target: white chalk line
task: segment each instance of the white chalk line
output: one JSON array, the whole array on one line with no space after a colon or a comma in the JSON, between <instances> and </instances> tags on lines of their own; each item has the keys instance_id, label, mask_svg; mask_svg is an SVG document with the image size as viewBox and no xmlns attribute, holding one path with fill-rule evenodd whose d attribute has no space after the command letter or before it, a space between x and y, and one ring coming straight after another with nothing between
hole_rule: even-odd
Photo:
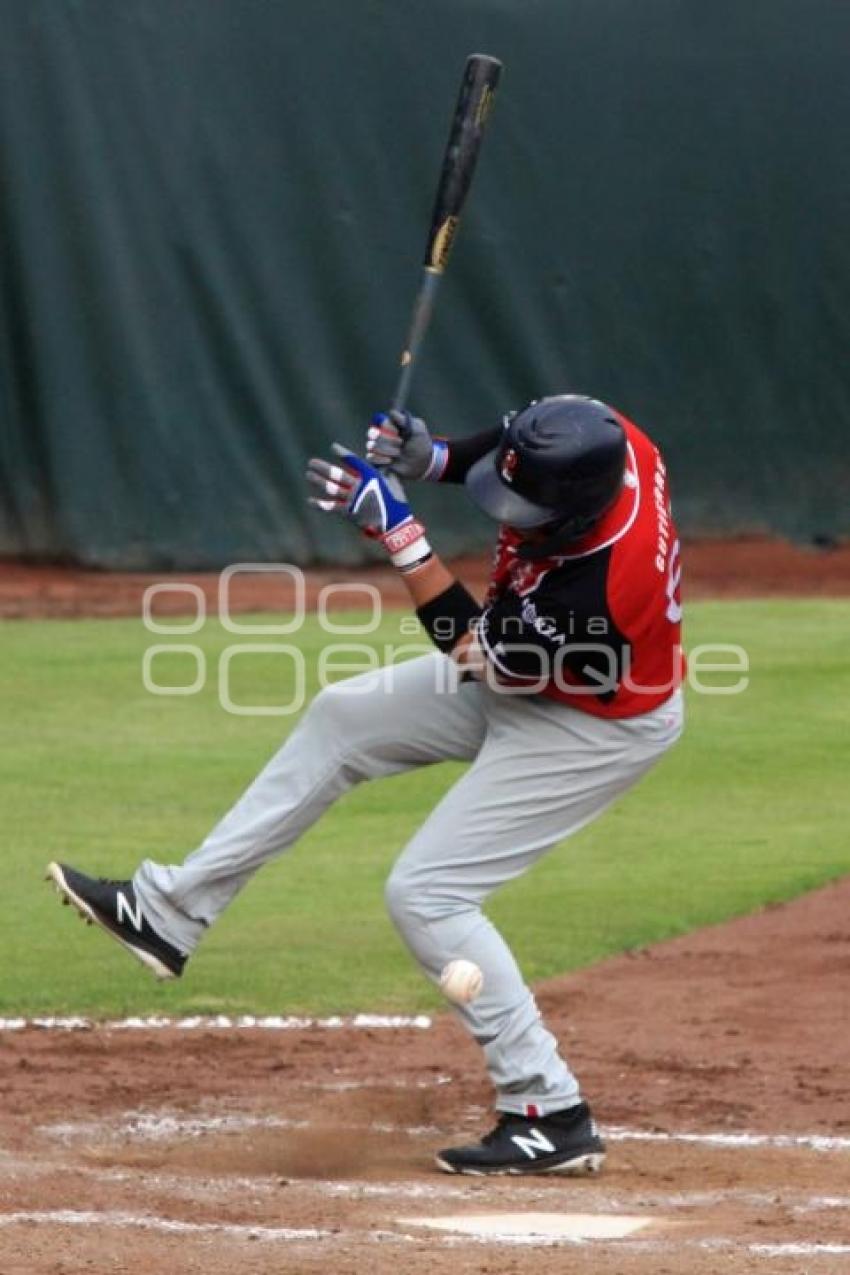
<instances>
[{"instance_id":1,"label":"white chalk line","mask_svg":"<svg viewBox=\"0 0 850 1275\"><path fill-rule=\"evenodd\" d=\"M794 1210L801 1213L834 1209L850 1209L850 1196L813 1196L791 1206Z\"/></svg>"},{"instance_id":2,"label":"white chalk line","mask_svg":"<svg viewBox=\"0 0 850 1275\"><path fill-rule=\"evenodd\" d=\"M237 1114L205 1117L183 1117L167 1112L131 1112L115 1120L106 1120L55 1124L41 1127L43 1133L66 1140L83 1137L132 1138L145 1141L159 1141L178 1138L195 1138L214 1133L234 1133L257 1128L280 1129L305 1129L316 1127L315 1122L304 1119L289 1119L272 1115L258 1116ZM760 1134L747 1131L706 1133L645 1131L620 1127L602 1128L602 1133L610 1142L631 1141L672 1144L681 1143L725 1149L752 1149L765 1148L785 1150L801 1149L822 1152L850 1151L850 1138L817 1134ZM442 1131L434 1125L408 1126L373 1121L366 1126L372 1132L405 1134L411 1136L439 1136Z\"/></svg>"},{"instance_id":3,"label":"white chalk line","mask_svg":"<svg viewBox=\"0 0 850 1275\"><path fill-rule=\"evenodd\" d=\"M670 1254L690 1249L730 1252L736 1251L764 1257L829 1256L850 1254L850 1244L809 1241L755 1243L728 1238L692 1239L681 1237L675 1240L658 1238L624 1238L612 1240L501 1233L487 1235L462 1234L446 1235L436 1241L450 1247L459 1247L471 1244L482 1245L541 1247L591 1246L596 1249L602 1247L657 1254Z\"/></svg>"},{"instance_id":4,"label":"white chalk line","mask_svg":"<svg viewBox=\"0 0 850 1275\"><path fill-rule=\"evenodd\" d=\"M114 1120L95 1120L76 1122L65 1122L41 1126L39 1132L66 1142L81 1139L93 1139L109 1141L164 1141L182 1138L196 1138L209 1134L242 1132L260 1128L269 1129L308 1129L311 1122L304 1120L289 1120L273 1116L226 1116L187 1118L149 1112L129 1112Z\"/></svg>"},{"instance_id":5,"label":"white chalk line","mask_svg":"<svg viewBox=\"0 0 850 1275\"><path fill-rule=\"evenodd\" d=\"M331 1092L359 1092L369 1089L387 1089L411 1091L442 1087L453 1083L453 1078L446 1075L439 1075L433 1078L416 1080L395 1079L353 1080L328 1081L324 1082L307 1080L295 1082L298 1087L312 1091L320 1090Z\"/></svg>"},{"instance_id":6,"label":"white chalk line","mask_svg":"<svg viewBox=\"0 0 850 1275\"><path fill-rule=\"evenodd\" d=\"M193 1139L212 1134L231 1134L257 1129L302 1130L321 1128L316 1122L304 1119L292 1119L270 1115L258 1116L237 1114L205 1117L184 1117L165 1112L130 1111L115 1119L78 1122L65 1122L41 1126L40 1132L66 1142L81 1138L95 1138L109 1140L155 1142L179 1139ZM441 1131L434 1125L413 1126L397 1125L387 1122L371 1122L363 1125L364 1132L394 1134L400 1133L409 1136L438 1136ZM345 1126L352 1131L356 1126Z\"/></svg>"},{"instance_id":7,"label":"white chalk line","mask_svg":"<svg viewBox=\"0 0 850 1275\"><path fill-rule=\"evenodd\" d=\"M618 1127L603 1127L601 1131L609 1141L636 1141L666 1143L688 1143L725 1149L736 1148L808 1149L819 1151L839 1151L850 1150L850 1137L815 1134L761 1134L747 1131L725 1132L671 1132L649 1131Z\"/></svg>"},{"instance_id":8,"label":"white chalk line","mask_svg":"<svg viewBox=\"0 0 850 1275\"><path fill-rule=\"evenodd\" d=\"M204 1015L176 1018L164 1016L130 1017L118 1020L97 1020L79 1016L63 1017L20 1017L0 1018L0 1031L15 1032L30 1028L46 1031L145 1030L258 1030L282 1031L318 1028L333 1030L344 1028L381 1030L428 1030L432 1025L432 1019L426 1015L404 1016L380 1015L361 1013L353 1015L321 1018L277 1015L265 1016L242 1015L233 1017L225 1015Z\"/></svg>"},{"instance_id":9,"label":"white chalk line","mask_svg":"<svg viewBox=\"0 0 850 1275\"><path fill-rule=\"evenodd\" d=\"M831 1256L850 1253L850 1244L815 1241L756 1242L726 1237L692 1238L681 1236L674 1240L669 1238L631 1238L610 1242L621 1249L625 1247L632 1253L651 1253L657 1255L669 1255L686 1250L696 1250L720 1253L746 1253L755 1257ZM593 1241L595 1248L605 1241Z\"/></svg>"},{"instance_id":10,"label":"white chalk line","mask_svg":"<svg viewBox=\"0 0 850 1275\"><path fill-rule=\"evenodd\" d=\"M689 1242L691 1247L698 1247L705 1250L725 1250L736 1249L760 1256L809 1256L850 1254L850 1244L824 1241L803 1241L751 1242L718 1237L713 1237Z\"/></svg>"},{"instance_id":11,"label":"white chalk line","mask_svg":"<svg viewBox=\"0 0 850 1275\"><path fill-rule=\"evenodd\" d=\"M151 1215L122 1212L107 1212L64 1210L34 1210L0 1213L0 1227L24 1224L71 1226L103 1226L121 1228L135 1228L182 1235L218 1234L233 1237L277 1241L313 1241L335 1238L337 1232L312 1228L269 1227L261 1225L218 1223L193 1223Z\"/></svg>"},{"instance_id":12,"label":"white chalk line","mask_svg":"<svg viewBox=\"0 0 850 1275\"><path fill-rule=\"evenodd\" d=\"M747 1246L747 1251L757 1255L770 1256L806 1256L850 1254L850 1244L790 1242L772 1244L751 1244Z\"/></svg>"},{"instance_id":13,"label":"white chalk line","mask_svg":"<svg viewBox=\"0 0 850 1275\"><path fill-rule=\"evenodd\" d=\"M435 1238L437 1243L454 1248L471 1244L484 1245L543 1247L592 1246L595 1250L603 1247L658 1254L672 1254L685 1249L696 1249L729 1252L745 1252L754 1256L774 1257L843 1255L850 1254L850 1244L835 1244L814 1241L804 1242L751 1243L727 1238L705 1240L671 1239L634 1239L630 1237L612 1240L495 1233L489 1236L466 1234L447 1235ZM386 1239L422 1240L423 1236L385 1232L382 1237Z\"/></svg>"}]
</instances>

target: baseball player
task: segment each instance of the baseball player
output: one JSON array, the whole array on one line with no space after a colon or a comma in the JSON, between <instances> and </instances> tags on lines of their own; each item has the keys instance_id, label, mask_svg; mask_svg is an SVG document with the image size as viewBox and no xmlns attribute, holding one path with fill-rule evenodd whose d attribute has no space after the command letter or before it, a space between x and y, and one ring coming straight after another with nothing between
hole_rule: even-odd
<instances>
[{"instance_id":1,"label":"baseball player","mask_svg":"<svg viewBox=\"0 0 850 1275\"><path fill-rule=\"evenodd\" d=\"M462 440L433 437L424 421L403 412L374 418L364 460L336 444L334 460L311 460L307 474L316 507L345 517L387 549L436 652L322 689L277 754L198 849L177 866L145 861L130 881L94 879L66 865L50 864L49 873L63 895L162 978L179 976L204 934L260 867L293 844L336 799L358 782L453 758L472 763L401 852L386 885L389 915L426 974L435 982L452 959L471 961L484 973L481 994L457 1012L480 1045L496 1092L497 1124L480 1141L439 1151L436 1164L452 1174L591 1173L600 1170L606 1152L575 1078L542 1018L507 944L481 909L490 893L525 872L557 843L595 818L661 758L682 732L679 553L663 460L650 439L620 413L594 399L565 394L533 402L492 429ZM398 478L463 484L472 500L500 524L490 587L483 603L476 600L432 551L424 525L412 513ZM570 899L562 901L565 934L571 923Z\"/></svg>"}]
</instances>

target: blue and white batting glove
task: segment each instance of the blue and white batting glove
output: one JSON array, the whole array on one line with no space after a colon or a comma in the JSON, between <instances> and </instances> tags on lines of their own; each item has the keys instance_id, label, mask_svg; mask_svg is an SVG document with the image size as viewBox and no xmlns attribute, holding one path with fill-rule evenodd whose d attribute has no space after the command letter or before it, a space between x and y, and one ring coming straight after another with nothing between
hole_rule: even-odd
<instances>
[{"instance_id":1,"label":"blue and white batting glove","mask_svg":"<svg viewBox=\"0 0 850 1275\"><path fill-rule=\"evenodd\" d=\"M446 440L432 437L426 422L406 411L392 410L388 413L376 413L367 432L366 460L377 467L384 467L403 478L439 481L448 461L448 444Z\"/></svg>"},{"instance_id":2,"label":"blue and white batting glove","mask_svg":"<svg viewBox=\"0 0 850 1275\"><path fill-rule=\"evenodd\" d=\"M397 478L380 472L340 444L334 443L333 449L341 461L336 464L318 458L310 459L306 477L316 494L309 498L309 503L326 512L339 513L349 518L367 536L381 541L389 553L392 563L403 572L414 571L432 556L423 525L412 514L403 489Z\"/></svg>"}]
</instances>

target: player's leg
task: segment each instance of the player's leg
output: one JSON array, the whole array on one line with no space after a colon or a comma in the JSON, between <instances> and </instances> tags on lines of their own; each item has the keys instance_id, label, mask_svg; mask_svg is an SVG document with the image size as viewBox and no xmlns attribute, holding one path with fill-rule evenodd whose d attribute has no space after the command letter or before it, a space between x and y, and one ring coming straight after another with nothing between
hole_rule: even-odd
<instances>
[{"instance_id":1,"label":"player's leg","mask_svg":"<svg viewBox=\"0 0 850 1275\"><path fill-rule=\"evenodd\" d=\"M458 679L454 664L436 653L338 683L319 692L287 740L231 810L181 865L165 865L147 859L135 874L131 890L125 890L125 910L139 918L138 934L126 934L128 917L113 918L105 896L116 888L106 884L103 904L86 878L63 865L54 865L62 875L57 883L75 904L92 905L88 914L143 959L148 929L183 957L192 952L208 927L261 866L293 844L339 796L359 782L451 758L474 758L485 732L480 685ZM173 968L167 950L165 972L147 960L161 977L180 973L183 967Z\"/></svg>"},{"instance_id":2,"label":"player's leg","mask_svg":"<svg viewBox=\"0 0 850 1275\"><path fill-rule=\"evenodd\" d=\"M458 1011L481 1046L496 1090L498 1110L527 1120L579 1107L579 1086L544 1023L507 944L481 910L482 903L495 889L523 873L557 842L594 819L656 762L681 733L681 702L678 698L655 712L627 721L604 721L541 699L513 699L487 692L488 734L473 766L450 791L403 852L387 884L388 907L399 930L428 975L436 980L447 961L460 956L476 963L484 973L484 991L474 1003ZM517 1151L521 1169L547 1167L531 1143ZM564 899L564 930L570 926L569 899Z\"/></svg>"}]
</instances>

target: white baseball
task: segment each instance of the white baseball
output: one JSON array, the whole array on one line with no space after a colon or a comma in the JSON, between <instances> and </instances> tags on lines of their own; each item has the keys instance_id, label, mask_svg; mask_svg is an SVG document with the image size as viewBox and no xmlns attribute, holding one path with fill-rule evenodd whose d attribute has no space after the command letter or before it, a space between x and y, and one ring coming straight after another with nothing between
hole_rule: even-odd
<instances>
[{"instance_id":1,"label":"white baseball","mask_svg":"<svg viewBox=\"0 0 850 1275\"><path fill-rule=\"evenodd\" d=\"M481 993L483 986L483 975L481 969L473 962L463 959L455 959L446 964L440 978L440 989L447 999L459 1005L469 1004Z\"/></svg>"}]
</instances>

